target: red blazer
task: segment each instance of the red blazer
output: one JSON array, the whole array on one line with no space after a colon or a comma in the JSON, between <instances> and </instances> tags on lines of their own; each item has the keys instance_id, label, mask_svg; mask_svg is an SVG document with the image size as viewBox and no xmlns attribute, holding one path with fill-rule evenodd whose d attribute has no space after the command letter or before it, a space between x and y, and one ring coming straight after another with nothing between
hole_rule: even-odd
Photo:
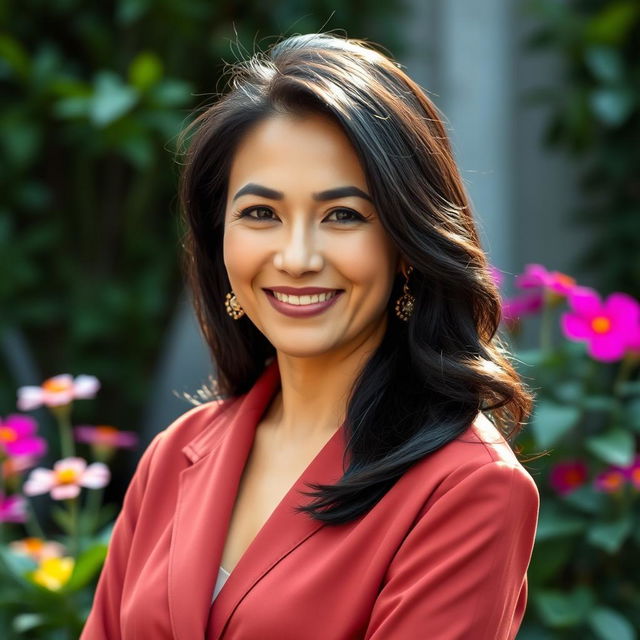
<instances>
[{"instance_id":1,"label":"red blazer","mask_svg":"<svg viewBox=\"0 0 640 640\"><path fill-rule=\"evenodd\" d=\"M331 438L284 497L237 564L215 601L211 604L225 538L240 479L253 442L255 427L279 386L279 370L274 359L248 394L218 403L207 403L191 409L155 437L144 453L127 490L81 640L417 640L512 640L516 635L526 606L528 569L537 523L539 496L536 485L492 423L480 413L463 435L411 467L370 511L352 522L337 526L323 524L292 510L295 505L312 499L297 492L309 489L304 482L334 483L341 477L345 438L343 426Z\"/></svg>"}]
</instances>

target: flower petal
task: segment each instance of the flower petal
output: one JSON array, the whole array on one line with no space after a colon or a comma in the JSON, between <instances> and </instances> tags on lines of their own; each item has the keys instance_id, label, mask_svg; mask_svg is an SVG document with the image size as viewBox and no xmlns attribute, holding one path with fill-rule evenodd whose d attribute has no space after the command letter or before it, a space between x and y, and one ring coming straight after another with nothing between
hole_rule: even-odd
<instances>
[{"instance_id":1,"label":"flower petal","mask_svg":"<svg viewBox=\"0 0 640 640\"><path fill-rule=\"evenodd\" d=\"M105 486L109 483L111 475L109 469L106 464L99 462L95 462L88 466L86 470L83 474L80 483L84 487L97 489Z\"/></svg>"},{"instance_id":2,"label":"flower petal","mask_svg":"<svg viewBox=\"0 0 640 640\"><path fill-rule=\"evenodd\" d=\"M591 288L578 286L572 289L568 294L567 299L570 306L576 313L589 317L602 313L602 306L599 294Z\"/></svg>"},{"instance_id":3,"label":"flower petal","mask_svg":"<svg viewBox=\"0 0 640 640\"><path fill-rule=\"evenodd\" d=\"M69 499L75 498L79 495L80 491L80 487L75 484L64 484L52 488L51 493L51 497L56 500Z\"/></svg>"},{"instance_id":4,"label":"flower petal","mask_svg":"<svg viewBox=\"0 0 640 640\"><path fill-rule=\"evenodd\" d=\"M17 393L18 395L17 404L18 410L27 411L40 407L43 403L44 391L38 386L23 386L18 389Z\"/></svg>"},{"instance_id":5,"label":"flower petal","mask_svg":"<svg viewBox=\"0 0 640 640\"><path fill-rule=\"evenodd\" d=\"M630 332L637 326L640 321L640 305L633 297L623 293L613 293L607 299L604 304L605 310L615 321L616 326L625 331Z\"/></svg>"},{"instance_id":6,"label":"flower petal","mask_svg":"<svg viewBox=\"0 0 640 640\"><path fill-rule=\"evenodd\" d=\"M81 474L84 472L87 466L86 460L80 457L68 457L59 460L55 462L54 467L54 471L59 471L67 469L73 469L76 473Z\"/></svg>"},{"instance_id":7,"label":"flower petal","mask_svg":"<svg viewBox=\"0 0 640 640\"><path fill-rule=\"evenodd\" d=\"M74 395L76 398L83 399L93 398L101 386L99 381L95 376L87 375L78 375L74 381Z\"/></svg>"},{"instance_id":8,"label":"flower petal","mask_svg":"<svg viewBox=\"0 0 640 640\"><path fill-rule=\"evenodd\" d=\"M32 470L27 480L23 485L22 490L26 495L31 496L49 492L55 483L55 475L51 470L40 467Z\"/></svg>"},{"instance_id":9,"label":"flower petal","mask_svg":"<svg viewBox=\"0 0 640 640\"><path fill-rule=\"evenodd\" d=\"M618 360L622 358L626 350L626 342L623 335L619 333L612 333L608 334L595 335L590 342L587 349L590 356L597 361L610 362Z\"/></svg>"},{"instance_id":10,"label":"flower petal","mask_svg":"<svg viewBox=\"0 0 640 640\"><path fill-rule=\"evenodd\" d=\"M573 340L582 340L591 338L594 334L589 322L584 316L568 312L561 315L561 327L565 336Z\"/></svg>"},{"instance_id":11,"label":"flower petal","mask_svg":"<svg viewBox=\"0 0 640 640\"><path fill-rule=\"evenodd\" d=\"M22 414L11 414L6 417L5 423L14 430L20 436L32 435L37 431L38 423L33 417Z\"/></svg>"}]
</instances>

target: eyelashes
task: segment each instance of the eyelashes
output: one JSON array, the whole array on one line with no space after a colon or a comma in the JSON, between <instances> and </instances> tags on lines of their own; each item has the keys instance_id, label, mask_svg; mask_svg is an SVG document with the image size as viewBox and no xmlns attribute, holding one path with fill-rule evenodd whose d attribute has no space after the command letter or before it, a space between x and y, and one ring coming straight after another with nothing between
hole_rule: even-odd
<instances>
[{"instance_id":1,"label":"eyelashes","mask_svg":"<svg viewBox=\"0 0 640 640\"><path fill-rule=\"evenodd\" d=\"M253 206L233 213L233 219L247 218L256 221L272 221L277 219L273 210L265 206ZM363 215L349 208L336 208L329 213L326 219L336 215L336 219L330 220L328 222L335 222L339 224L347 224L355 222L366 222L367 220ZM258 212L262 215L249 215L253 212ZM347 217L340 217L345 214Z\"/></svg>"}]
</instances>

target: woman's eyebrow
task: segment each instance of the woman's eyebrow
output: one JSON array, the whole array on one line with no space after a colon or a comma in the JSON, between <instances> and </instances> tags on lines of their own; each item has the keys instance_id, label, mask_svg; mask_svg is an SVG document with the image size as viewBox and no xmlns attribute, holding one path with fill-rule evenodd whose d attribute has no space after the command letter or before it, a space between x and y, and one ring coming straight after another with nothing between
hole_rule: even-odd
<instances>
[{"instance_id":1,"label":"woman's eyebrow","mask_svg":"<svg viewBox=\"0 0 640 640\"><path fill-rule=\"evenodd\" d=\"M357 187L353 186L344 186L335 188L312 194L313 199L319 201L324 201L348 197L359 197L372 202L372 197ZM270 199L277 200L281 200L285 198L283 193L255 183L248 183L239 190L234 196L233 201L244 195L256 195Z\"/></svg>"}]
</instances>

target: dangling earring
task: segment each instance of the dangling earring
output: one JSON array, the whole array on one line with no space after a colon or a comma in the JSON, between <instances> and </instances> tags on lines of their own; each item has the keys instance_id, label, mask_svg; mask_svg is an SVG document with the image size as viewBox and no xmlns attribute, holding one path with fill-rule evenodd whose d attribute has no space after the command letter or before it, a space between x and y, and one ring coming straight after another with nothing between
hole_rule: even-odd
<instances>
[{"instance_id":1,"label":"dangling earring","mask_svg":"<svg viewBox=\"0 0 640 640\"><path fill-rule=\"evenodd\" d=\"M403 288L403 294L397 299L395 307L396 314L402 321L407 321L414 311L415 305L415 298L409 291L408 283L409 279L409 276L413 270L413 266L409 266L407 270L406 279Z\"/></svg>"},{"instance_id":2,"label":"dangling earring","mask_svg":"<svg viewBox=\"0 0 640 640\"><path fill-rule=\"evenodd\" d=\"M235 320L241 318L245 313L245 312L239 303L236 296L235 292L232 291L226 294L225 303L226 310L229 315Z\"/></svg>"}]
</instances>

